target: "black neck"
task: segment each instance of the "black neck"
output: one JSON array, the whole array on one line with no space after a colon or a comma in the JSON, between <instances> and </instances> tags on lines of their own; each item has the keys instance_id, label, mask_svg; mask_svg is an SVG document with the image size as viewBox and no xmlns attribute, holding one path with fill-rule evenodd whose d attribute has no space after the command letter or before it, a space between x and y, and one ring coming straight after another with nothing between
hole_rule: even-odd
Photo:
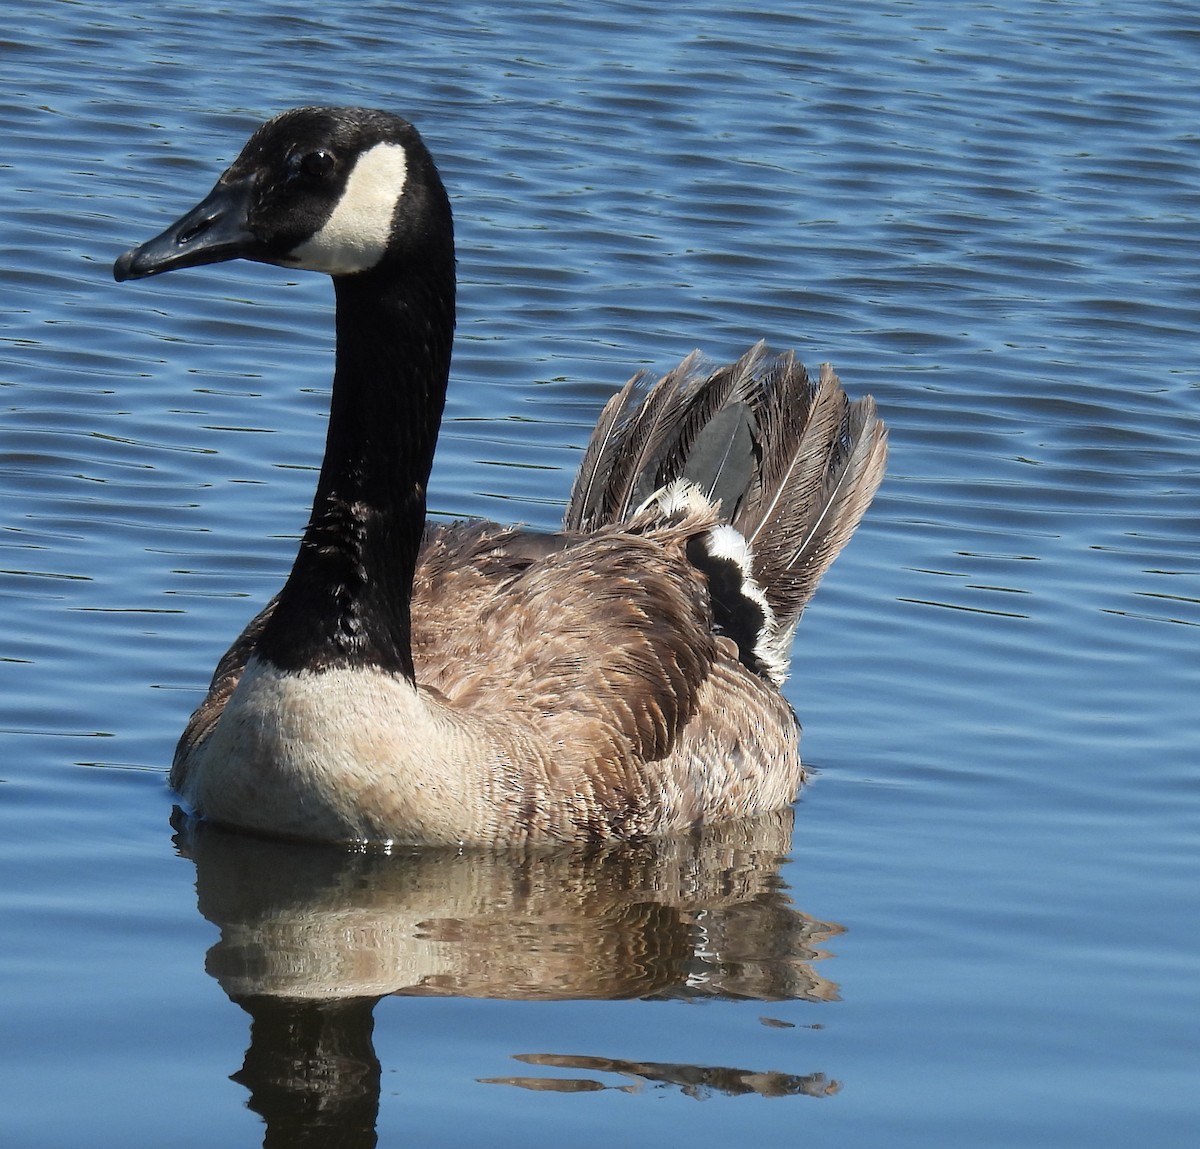
<instances>
[{"instance_id":1,"label":"black neck","mask_svg":"<svg viewBox=\"0 0 1200 1149\"><path fill-rule=\"evenodd\" d=\"M444 404L454 324L453 254L448 257L405 262L405 270L377 271L335 279L337 358L325 454L311 516L295 564L259 641L259 653L282 669L372 665L413 679L410 614L413 575L424 528L427 484Z\"/></svg>"}]
</instances>

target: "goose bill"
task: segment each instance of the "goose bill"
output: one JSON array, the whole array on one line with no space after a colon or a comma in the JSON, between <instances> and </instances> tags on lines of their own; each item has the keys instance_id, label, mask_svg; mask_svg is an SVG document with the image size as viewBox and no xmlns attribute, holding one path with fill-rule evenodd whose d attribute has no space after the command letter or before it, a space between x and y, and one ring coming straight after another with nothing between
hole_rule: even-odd
<instances>
[{"instance_id":1,"label":"goose bill","mask_svg":"<svg viewBox=\"0 0 1200 1149\"><path fill-rule=\"evenodd\" d=\"M114 264L114 276L117 281L143 278L178 269L242 258L260 257L262 245L250 229L248 219L253 179L245 178L228 182L220 181L203 201L158 236L122 254Z\"/></svg>"}]
</instances>

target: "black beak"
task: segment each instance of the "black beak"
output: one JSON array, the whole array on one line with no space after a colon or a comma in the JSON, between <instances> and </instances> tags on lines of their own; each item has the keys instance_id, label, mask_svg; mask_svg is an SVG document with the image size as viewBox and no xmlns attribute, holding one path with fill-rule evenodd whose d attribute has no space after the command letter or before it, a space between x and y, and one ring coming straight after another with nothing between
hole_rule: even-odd
<instances>
[{"instance_id":1,"label":"black beak","mask_svg":"<svg viewBox=\"0 0 1200 1149\"><path fill-rule=\"evenodd\" d=\"M227 182L219 181L203 201L160 235L122 254L115 262L113 272L117 281L142 278L182 268L220 262L242 257L254 259L261 251L263 246L250 230L248 221L253 185L252 176Z\"/></svg>"}]
</instances>

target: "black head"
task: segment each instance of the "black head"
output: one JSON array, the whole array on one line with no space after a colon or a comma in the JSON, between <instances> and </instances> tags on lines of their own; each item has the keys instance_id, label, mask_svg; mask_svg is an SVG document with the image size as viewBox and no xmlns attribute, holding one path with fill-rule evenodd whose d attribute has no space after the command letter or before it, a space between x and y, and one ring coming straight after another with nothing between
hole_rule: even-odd
<instances>
[{"instance_id":1,"label":"black head","mask_svg":"<svg viewBox=\"0 0 1200 1149\"><path fill-rule=\"evenodd\" d=\"M206 198L161 235L121 255L113 268L116 280L143 278L171 270L241 258L346 277L396 261L452 258L452 225L448 199L433 162L415 127L397 115L371 109L306 107L285 112L260 126Z\"/></svg>"}]
</instances>

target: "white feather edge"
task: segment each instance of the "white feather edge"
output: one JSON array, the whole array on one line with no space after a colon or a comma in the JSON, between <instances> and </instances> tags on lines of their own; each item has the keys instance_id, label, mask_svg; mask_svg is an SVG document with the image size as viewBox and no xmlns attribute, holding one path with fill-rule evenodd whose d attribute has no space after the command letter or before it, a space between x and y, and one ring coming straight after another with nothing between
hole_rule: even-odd
<instances>
[{"instance_id":1,"label":"white feather edge","mask_svg":"<svg viewBox=\"0 0 1200 1149\"><path fill-rule=\"evenodd\" d=\"M789 663L786 653L790 645L791 634L781 634L775 614L753 572L753 553L750 542L731 524L718 524L707 531L709 555L734 562L742 573L742 594L762 610L764 620L754 646L754 654L774 683L781 685L786 680ZM652 509L665 517L708 514L714 506L697 485L685 479L677 479L654 493L638 509L638 513Z\"/></svg>"}]
</instances>

